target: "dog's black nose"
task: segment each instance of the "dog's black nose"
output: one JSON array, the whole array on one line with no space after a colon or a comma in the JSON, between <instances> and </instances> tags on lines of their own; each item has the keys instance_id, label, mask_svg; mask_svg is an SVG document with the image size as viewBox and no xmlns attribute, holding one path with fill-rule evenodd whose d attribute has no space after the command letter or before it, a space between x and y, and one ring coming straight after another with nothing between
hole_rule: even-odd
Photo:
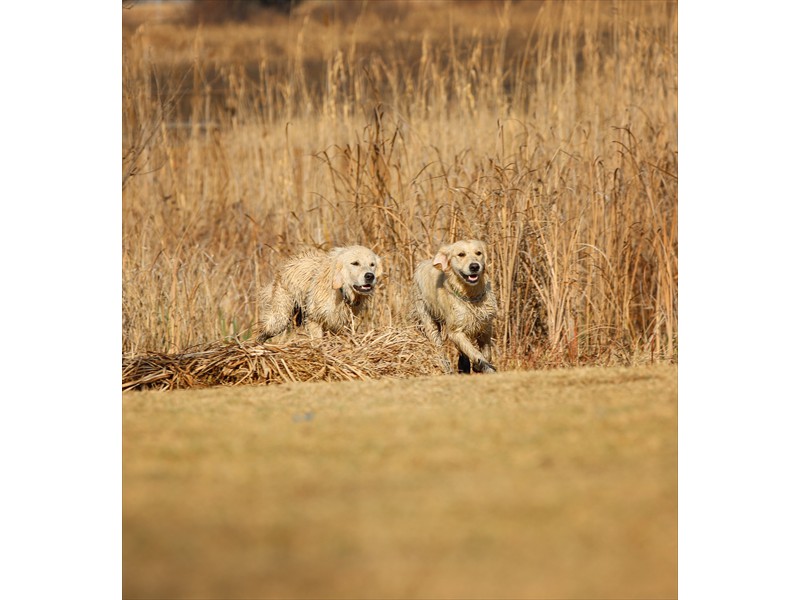
<instances>
[{"instance_id":1,"label":"dog's black nose","mask_svg":"<svg viewBox=\"0 0 800 600\"><path fill-rule=\"evenodd\" d=\"M479 272L481 267L479 263L474 262L469 265L469 268L470 272L475 273Z\"/></svg>"},{"instance_id":2,"label":"dog's black nose","mask_svg":"<svg viewBox=\"0 0 800 600\"><path fill-rule=\"evenodd\" d=\"M364 278L365 282L370 283L374 281L375 277L375 275L371 272L367 272L364 274Z\"/></svg>"}]
</instances>

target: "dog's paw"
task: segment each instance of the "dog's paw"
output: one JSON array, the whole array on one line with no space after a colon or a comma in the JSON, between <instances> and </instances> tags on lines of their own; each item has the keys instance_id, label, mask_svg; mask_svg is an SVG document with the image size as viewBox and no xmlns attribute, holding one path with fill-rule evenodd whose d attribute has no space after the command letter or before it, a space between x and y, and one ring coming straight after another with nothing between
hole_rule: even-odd
<instances>
[{"instance_id":1,"label":"dog's paw","mask_svg":"<svg viewBox=\"0 0 800 600\"><path fill-rule=\"evenodd\" d=\"M473 370L477 372L486 373L496 373L497 371L495 367L491 364L484 360L481 360L476 362L473 366Z\"/></svg>"}]
</instances>

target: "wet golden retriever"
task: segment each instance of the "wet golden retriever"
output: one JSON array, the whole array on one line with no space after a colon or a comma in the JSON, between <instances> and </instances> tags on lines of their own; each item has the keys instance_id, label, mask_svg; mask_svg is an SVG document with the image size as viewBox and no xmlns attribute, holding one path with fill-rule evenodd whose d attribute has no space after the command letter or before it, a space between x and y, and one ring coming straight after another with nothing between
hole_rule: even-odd
<instances>
[{"instance_id":1,"label":"wet golden retriever","mask_svg":"<svg viewBox=\"0 0 800 600\"><path fill-rule=\"evenodd\" d=\"M292 324L304 326L310 335L318 337L325 331L338 332L354 328L358 317L362 316L368 308L371 298L382 274L382 261L373 251L363 246L337 247L326 253L316 250L291 258L280 267L273 281L264 287L260 293L261 311L261 333L257 340L262 343L286 331Z\"/></svg>"},{"instance_id":2,"label":"wet golden retriever","mask_svg":"<svg viewBox=\"0 0 800 600\"><path fill-rule=\"evenodd\" d=\"M414 272L413 315L425 334L441 348L445 340L450 340L459 351L458 372L470 373L470 366L475 372L492 373L496 371L492 363L493 341L493 321L499 308L486 273L487 246L484 242L477 240L460 240L440 248L433 259L425 260L418 265ZM443 351L442 360L445 371L452 372L452 368Z\"/></svg>"}]
</instances>

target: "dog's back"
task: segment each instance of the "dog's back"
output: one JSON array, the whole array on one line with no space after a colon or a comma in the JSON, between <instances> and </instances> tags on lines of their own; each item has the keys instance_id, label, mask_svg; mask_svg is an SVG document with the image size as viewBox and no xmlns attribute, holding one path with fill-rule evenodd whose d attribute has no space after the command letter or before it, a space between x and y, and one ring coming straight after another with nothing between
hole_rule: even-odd
<instances>
[{"instance_id":1,"label":"dog's back","mask_svg":"<svg viewBox=\"0 0 800 600\"><path fill-rule=\"evenodd\" d=\"M322 289L326 292L330 292L330 285L326 285L322 282L330 279L331 275L330 262L326 253L318 250L312 250L291 258L286 261L277 276L283 286L297 305L307 308L309 294L316 288Z\"/></svg>"}]
</instances>

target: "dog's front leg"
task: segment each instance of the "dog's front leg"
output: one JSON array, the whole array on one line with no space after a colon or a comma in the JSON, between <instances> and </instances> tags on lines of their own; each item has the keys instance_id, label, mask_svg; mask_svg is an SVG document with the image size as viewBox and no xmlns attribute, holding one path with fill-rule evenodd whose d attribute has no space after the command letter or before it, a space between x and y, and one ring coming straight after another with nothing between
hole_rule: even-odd
<instances>
[{"instance_id":1,"label":"dog's front leg","mask_svg":"<svg viewBox=\"0 0 800 600\"><path fill-rule=\"evenodd\" d=\"M463 331L448 332L448 337L456 346L460 353L464 355L469 361L476 372L492 373L497 372L495 368L486 358L474 345Z\"/></svg>"},{"instance_id":2,"label":"dog's front leg","mask_svg":"<svg viewBox=\"0 0 800 600\"><path fill-rule=\"evenodd\" d=\"M423 333L439 350L439 360L444 372L450 375L453 371L452 366L444 350L444 344L441 332L441 327L430 315L421 299L416 299L414 309L417 317L418 323Z\"/></svg>"},{"instance_id":3,"label":"dog's front leg","mask_svg":"<svg viewBox=\"0 0 800 600\"><path fill-rule=\"evenodd\" d=\"M479 349L491 370L486 372L492 372L496 371L492 363L493 355L492 326L489 326L485 331L478 335L477 340Z\"/></svg>"}]
</instances>

